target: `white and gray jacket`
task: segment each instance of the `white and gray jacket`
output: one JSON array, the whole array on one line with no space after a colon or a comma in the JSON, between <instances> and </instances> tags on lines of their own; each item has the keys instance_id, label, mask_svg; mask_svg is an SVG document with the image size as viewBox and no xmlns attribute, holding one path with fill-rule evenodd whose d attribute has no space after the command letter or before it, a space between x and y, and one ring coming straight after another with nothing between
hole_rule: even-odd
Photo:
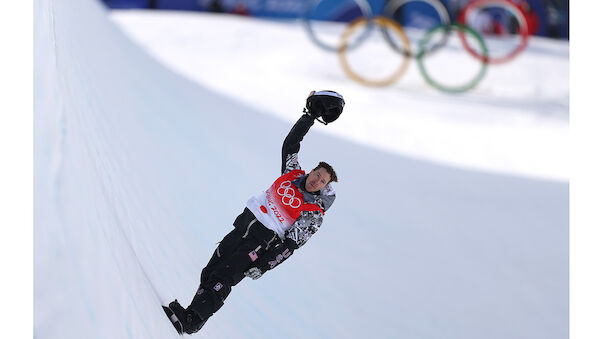
<instances>
[{"instance_id":1,"label":"white and gray jacket","mask_svg":"<svg viewBox=\"0 0 603 339\"><path fill-rule=\"evenodd\" d=\"M305 182L307 174L299 177L291 182L303 195L304 202L318 205L321 210L307 211L302 211L299 216L291 225L291 226L279 235L282 241L271 248L257 261L256 265L264 272L275 267L286 259L297 249L305 244L314 233L316 233L322 224L323 219L323 215L332 205L336 197L333 185L330 183L324 188L318 192L314 193L305 191ZM283 175L296 170L301 170L298 160L298 154L301 142L314 122L314 119L307 115L303 115L295 124L285 139L283 144L282 153L282 161L281 174ZM262 212L255 212L250 208L256 216Z\"/></svg>"}]
</instances>

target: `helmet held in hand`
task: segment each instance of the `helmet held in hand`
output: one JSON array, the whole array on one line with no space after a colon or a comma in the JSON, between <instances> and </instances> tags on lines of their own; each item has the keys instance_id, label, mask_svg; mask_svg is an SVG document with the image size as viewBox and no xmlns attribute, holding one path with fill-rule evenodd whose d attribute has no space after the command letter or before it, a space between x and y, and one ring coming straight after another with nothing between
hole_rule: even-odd
<instances>
[{"instance_id":1,"label":"helmet held in hand","mask_svg":"<svg viewBox=\"0 0 603 339\"><path fill-rule=\"evenodd\" d=\"M326 125L336 120L341 114L345 105L345 102L342 95L334 91L324 90L323 91L311 92L307 99L305 111L306 112L320 122ZM318 119L322 117L322 120Z\"/></svg>"}]
</instances>

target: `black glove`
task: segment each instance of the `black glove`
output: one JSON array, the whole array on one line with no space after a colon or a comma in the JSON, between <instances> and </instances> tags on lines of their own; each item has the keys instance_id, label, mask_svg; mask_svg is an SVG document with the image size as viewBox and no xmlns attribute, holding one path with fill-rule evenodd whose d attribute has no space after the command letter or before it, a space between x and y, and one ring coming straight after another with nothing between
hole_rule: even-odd
<instances>
[{"instance_id":1,"label":"black glove","mask_svg":"<svg viewBox=\"0 0 603 339\"><path fill-rule=\"evenodd\" d=\"M336 120L341 114L345 105L345 102L342 96L338 92L325 90L317 92L311 91L306 101L306 105L304 112L313 118L326 125L327 124ZM322 117L322 121L318 119Z\"/></svg>"},{"instance_id":2,"label":"black glove","mask_svg":"<svg viewBox=\"0 0 603 339\"><path fill-rule=\"evenodd\" d=\"M306 102L306 106L304 110L304 113L309 116L315 119L319 118L320 116L319 107L313 107L312 103L309 99L317 92L315 91L311 91L307 98Z\"/></svg>"}]
</instances>

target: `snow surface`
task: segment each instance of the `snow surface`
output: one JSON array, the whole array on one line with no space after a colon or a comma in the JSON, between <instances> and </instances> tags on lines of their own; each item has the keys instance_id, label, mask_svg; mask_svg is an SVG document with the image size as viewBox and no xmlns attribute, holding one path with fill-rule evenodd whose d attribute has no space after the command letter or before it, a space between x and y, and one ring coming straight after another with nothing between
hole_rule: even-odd
<instances>
[{"instance_id":1,"label":"snow surface","mask_svg":"<svg viewBox=\"0 0 603 339\"><path fill-rule=\"evenodd\" d=\"M304 140L300 156L302 166L309 168L322 159L332 163L341 179L337 186L338 197L318 234L283 265L256 281L245 280L235 287L226 303L195 338L567 338L569 310L568 187L565 170L567 115L567 48L556 41L535 40L531 50L497 76L508 79L504 86L489 78L474 92L460 96L442 95L409 75L390 89L367 89L344 78L334 56L316 50L292 24L247 19L181 14L182 20L211 22L212 31L204 30L204 52L195 56L204 64L205 81L188 79L157 61L116 26L99 3L92 1L35 1L34 232L34 332L36 338L177 338L159 305L176 298L187 304L197 287L200 271L250 195L266 188L280 173L280 146L310 89L332 88L345 94L348 105L342 119L327 127L316 124ZM134 20L154 20L160 32L162 16L133 12ZM453 141L473 133L490 140ZM480 163L479 152L491 149L492 159ZM549 63L560 67L560 74L537 66ZM516 74L514 66L527 59L524 69ZM363 125L369 106L375 117ZM269 34L281 44L268 46ZM394 148L382 146L394 137ZM487 172L460 168L484 168Z\"/></svg>"},{"instance_id":2,"label":"snow surface","mask_svg":"<svg viewBox=\"0 0 603 339\"><path fill-rule=\"evenodd\" d=\"M354 82L346 76L336 54L324 51L313 44L298 21L269 21L235 16L177 12L128 10L112 12L111 17L130 37L173 70L203 86L289 123L294 122L309 90L335 89L344 95L347 103L345 118L320 131L357 143L372 146L389 152L464 168L565 181L569 181L569 42L532 37L526 50L510 63L488 67L484 78L474 90L461 95L444 94L428 86L420 74L417 61L411 61L406 74L390 87L370 88ZM476 62L460 46L459 39L452 35L447 48L431 56L426 63L429 72L438 80L453 84L464 83L477 72ZM393 72L399 58L385 43L379 31L374 30L366 44L350 53L349 60L355 70L368 78L370 70L381 73L382 77ZM417 41L417 33L408 29L411 40ZM319 36L324 40L329 36L317 28ZM487 41L491 49L497 41Z\"/></svg>"}]
</instances>

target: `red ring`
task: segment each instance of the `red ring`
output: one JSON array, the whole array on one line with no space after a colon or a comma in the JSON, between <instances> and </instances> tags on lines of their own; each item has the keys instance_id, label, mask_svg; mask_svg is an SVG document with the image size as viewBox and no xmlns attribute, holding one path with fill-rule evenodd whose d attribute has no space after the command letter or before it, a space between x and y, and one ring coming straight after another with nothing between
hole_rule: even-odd
<instances>
[{"instance_id":1,"label":"red ring","mask_svg":"<svg viewBox=\"0 0 603 339\"><path fill-rule=\"evenodd\" d=\"M520 45L508 54L500 57L485 56L474 50L468 43L464 35L463 30L459 30L458 34L461 40L463 46L470 54L483 62L490 64L501 64L509 61L515 57L527 47L529 35L528 22L526 14L521 7L507 0L476 0L468 3L459 14L458 20L460 24L466 25L466 17L469 12L479 7L486 5L499 5L514 14L519 23L521 39Z\"/></svg>"}]
</instances>

